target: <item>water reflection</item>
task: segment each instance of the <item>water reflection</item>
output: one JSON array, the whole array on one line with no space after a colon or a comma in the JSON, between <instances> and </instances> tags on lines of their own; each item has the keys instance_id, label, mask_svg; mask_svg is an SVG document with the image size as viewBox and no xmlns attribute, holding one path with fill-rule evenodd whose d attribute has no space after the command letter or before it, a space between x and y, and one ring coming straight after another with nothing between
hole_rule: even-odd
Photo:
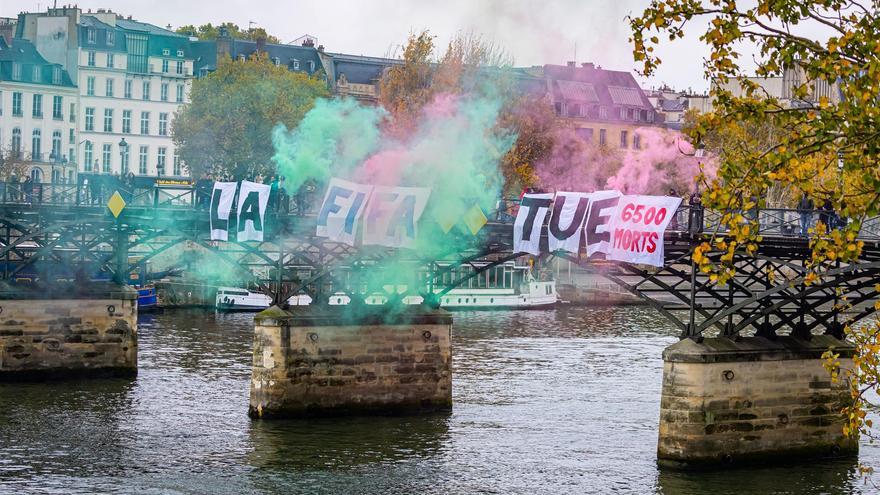
<instances>
[{"instance_id":1,"label":"water reflection","mask_svg":"<svg viewBox=\"0 0 880 495\"><path fill-rule=\"evenodd\" d=\"M455 313L453 346L453 412L419 417L340 418L299 421L252 421L246 416L251 360L253 314L216 315L205 311L168 312L140 317L140 371L136 380L103 380L46 384L0 384L0 493L200 493L443 493L660 493L664 494L823 493L877 493L873 486L861 484L852 461L817 462L780 468L688 473L657 470L656 449L663 348L676 341L677 330L647 307L548 310L544 311ZM869 465L880 465L880 450L865 443L859 459Z\"/></svg>"}]
</instances>

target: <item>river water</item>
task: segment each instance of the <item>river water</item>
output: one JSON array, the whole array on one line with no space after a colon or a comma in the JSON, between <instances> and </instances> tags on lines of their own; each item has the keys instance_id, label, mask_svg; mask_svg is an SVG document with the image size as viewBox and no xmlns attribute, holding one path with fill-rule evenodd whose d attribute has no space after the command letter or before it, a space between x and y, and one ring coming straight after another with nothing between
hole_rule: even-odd
<instances>
[{"instance_id":1,"label":"river water","mask_svg":"<svg viewBox=\"0 0 880 495\"><path fill-rule=\"evenodd\" d=\"M560 309L551 311L455 313L453 412L419 417L387 417L297 421L251 421L246 415L251 356L253 315L180 311L141 316L139 374L136 379L0 385L0 493L268 494L273 493L342 493L365 494L412 493L464 494L469 493L528 494L559 493L764 494L877 493L877 487L864 484L857 472L857 459L805 465L689 474L657 469L655 458L663 347L675 342L675 330L650 308L626 307L598 309ZM880 466L880 449L864 444L859 461Z\"/></svg>"}]
</instances>

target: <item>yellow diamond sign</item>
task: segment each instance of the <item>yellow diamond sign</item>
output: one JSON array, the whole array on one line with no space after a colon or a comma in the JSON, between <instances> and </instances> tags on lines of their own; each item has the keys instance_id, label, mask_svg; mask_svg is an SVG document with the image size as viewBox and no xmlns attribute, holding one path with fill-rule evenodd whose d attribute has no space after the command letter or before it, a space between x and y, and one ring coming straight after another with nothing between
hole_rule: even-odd
<instances>
[{"instance_id":1,"label":"yellow diamond sign","mask_svg":"<svg viewBox=\"0 0 880 495\"><path fill-rule=\"evenodd\" d=\"M466 212L463 219L465 224L474 236L487 222L487 218L479 205L474 205L471 209Z\"/></svg>"},{"instance_id":2,"label":"yellow diamond sign","mask_svg":"<svg viewBox=\"0 0 880 495\"><path fill-rule=\"evenodd\" d=\"M116 219L122 211L126 205L126 203L118 191L115 191L109 200L107 206Z\"/></svg>"}]
</instances>

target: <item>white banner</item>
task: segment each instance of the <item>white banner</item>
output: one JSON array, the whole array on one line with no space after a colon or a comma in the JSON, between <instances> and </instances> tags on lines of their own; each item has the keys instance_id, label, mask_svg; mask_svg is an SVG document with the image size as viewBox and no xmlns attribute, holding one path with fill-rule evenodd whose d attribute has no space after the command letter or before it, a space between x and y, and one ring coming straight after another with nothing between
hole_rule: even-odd
<instances>
[{"instance_id":1,"label":"white banner","mask_svg":"<svg viewBox=\"0 0 880 495\"><path fill-rule=\"evenodd\" d=\"M270 192L270 186L243 180L239 191L238 206L237 242L241 242L250 240L257 241L263 241L264 236L265 214Z\"/></svg>"},{"instance_id":2,"label":"white banner","mask_svg":"<svg viewBox=\"0 0 880 495\"><path fill-rule=\"evenodd\" d=\"M373 186L354 183L333 177L328 186L317 220L316 236L328 238L336 242L341 242L353 246L355 242L355 230L373 189Z\"/></svg>"},{"instance_id":3,"label":"white banner","mask_svg":"<svg viewBox=\"0 0 880 495\"><path fill-rule=\"evenodd\" d=\"M615 190L605 190L594 192L590 194L589 212L585 223L586 253L588 257L598 252L607 254L610 248L611 232L609 224L616 211L621 193Z\"/></svg>"},{"instance_id":4,"label":"white banner","mask_svg":"<svg viewBox=\"0 0 880 495\"><path fill-rule=\"evenodd\" d=\"M541 230L553 198L553 194L525 194L522 199L513 228L514 242L514 252L525 252L535 255L539 254Z\"/></svg>"},{"instance_id":5,"label":"white banner","mask_svg":"<svg viewBox=\"0 0 880 495\"><path fill-rule=\"evenodd\" d=\"M576 254L579 252L580 241L583 236L583 226L587 216L590 194L574 192L556 192L548 232L549 252L561 250Z\"/></svg>"},{"instance_id":6,"label":"white banner","mask_svg":"<svg viewBox=\"0 0 880 495\"><path fill-rule=\"evenodd\" d=\"M228 234L229 218L235 194L237 183L233 182L215 182L213 188L212 196L210 206L210 236L211 240L217 240L228 241Z\"/></svg>"},{"instance_id":7,"label":"white banner","mask_svg":"<svg viewBox=\"0 0 880 495\"><path fill-rule=\"evenodd\" d=\"M662 267L664 263L664 232L681 202L679 197L628 195L620 198L617 210L612 218L610 226L612 235L611 245L608 254L608 259Z\"/></svg>"},{"instance_id":8,"label":"white banner","mask_svg":"<svg viewBox=\"0 0 880 495\"><path fill-rule=\"evenodd\" d=\"M417 223L425 209L431 192L430 188L406 187L386 187L376 186L367 206L363 232L363 245L378 245L390 247L414 247L417 233Z\"/></svg>"}]
</instances>

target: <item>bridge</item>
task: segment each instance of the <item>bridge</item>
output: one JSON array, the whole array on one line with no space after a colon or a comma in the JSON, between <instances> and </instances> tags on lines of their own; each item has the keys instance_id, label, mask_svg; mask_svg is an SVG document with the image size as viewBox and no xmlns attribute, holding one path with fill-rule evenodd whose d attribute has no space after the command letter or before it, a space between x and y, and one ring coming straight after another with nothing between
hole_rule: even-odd
<instances>
[{"instance_id":1,"label":"bridge","mask_svg":"<svg viewBox=\"0 0 880 495\"><path fill-rule=\"evenodd\" d=\"M499 266L524 255L512 250L515 201L501 201L477 234L450 232L459 247L456 252L434 253L340 244L315 236L319 191L306 189L291 197L279 192L271 198L263 242L211 242L205 190L182 183L150 184L124 183L108 177L89 185L43 184L27 187L0 183L0 365L0 378L101 370L137 373L136 296L119 287L145 264L184 245L184 252L197 252L198 263L238 275L240 282L255 284L282 306L289 295L308 292L317 303L295 313L274 307L256 316L249 414L256 417L446 409L452 405L451 317L432 309L450 289L490 275ZM771 209L748 212L758 221L763 239L756 253L734 257L736 275L725 285L717 285L691 261L694 247L715 235L724 236L717 212L681 207L664 235L664 266L657 268L555 252L540 256L537 265L554 256L608 279L647 302L680 330L680 341L665 350L658 449L659 462L681 466L844 455L858 451L858 439L843 436L840 409L851 401L846 383L831 381L820 356L832 348L843 366L852 366L853 348L842 339L845 324L855 325L873 314L880 274L880 218L861 222L862 255L857 262L824 262L824 278L808 285L809 239L801 236L798 211ZM393 297L383 306L357 305L357 300L390 284L422 296L429 305L409 308ZM319 303L342 291L362 310L357 316ZM127 203L116 217L104 203L117 191ZM102 290L94 278L111 277L117 284ZM90 293L73 295L75 286L96 287Z\"/></svg>"},{"instance_id":2,"label":"bridge","mask_svg":"<svg viewBox=\"0 0 880 495\"><path fill-rule=\"evenodd\" d=\"M193 186L171 182L171 187L120 183L107 176L102 187L43 183L25 192L19 184L0 184L0 279L10 284L32 281L87 279L101 273L123 282L147 263L175 247L201 251L200 263L219 263L227 270L280 302L297 293L308 293L316 302L341 291L354 298L364 298L364 292L382 292L383 286L374 274L390 264L404 264L412 268L411 276L387 282L406 287L406 295L420 295L433 302L456 287L522 255L512 251L512 222L517 201L502 201L477 235L449 232L462 238L460 244L468 247L463 252L422 254L372 246L356 248L315 236L315 215L321 191L305 190L296 195L273 197L267 217L265 242L219 242L210 240L207 202ZM866 244L859 262L826 264L824 278L808 286L806 279L811 252L808 240L800 235L799 214L794 210L766 209L755 212L763 239L755 255L737 255L734 259L736 274L725 287L716 285L690 261L692 250L712 233L723 235L718 212L706 211L692 216L688 206L682 206L664 236L665 265L660 269L619 262L610 262L562 253L549 254L578 265L587 272L603 276L648 303L681 330L682 339L716 334L731 337L750 332L771 339L786 333L808 338L812 333L827 333L841 338L844 322L855 323L873 314L880 263L880 217L863 222L859 238ZM117 189L127 201L118 219L113 217L105 203Z\"/></svg>"}]
</instances>

